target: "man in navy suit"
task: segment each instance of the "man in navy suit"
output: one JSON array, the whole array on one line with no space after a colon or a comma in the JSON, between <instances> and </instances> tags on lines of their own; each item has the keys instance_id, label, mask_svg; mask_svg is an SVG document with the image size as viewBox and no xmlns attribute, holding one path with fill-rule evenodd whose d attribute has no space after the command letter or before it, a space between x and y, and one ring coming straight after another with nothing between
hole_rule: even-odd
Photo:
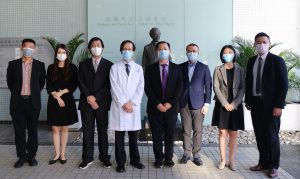
<instances>
[{"instance_id":1,"label":"man in navy suit","mask_svg":"<svg viewBox=\"0 0 300 179\"><path fill-rule=\"evenodd\" d=\"M201 146L202 140L202 130L204 115L208 112L208 107L211 101L212 85L212 81L210 72L208 66L198 61L199 47L195 44L191 44L187 45L186 50L186 54L188 58L188 61L180 64L183 76L183 92L180 101L180 111L182 122L183 130L183 134L184 154L179 163L186 164L189 159L193 156L193 162L198 166L203 165L200 155ZM191 132L193 129L193 145L191 142Z\"/></svg>"},{"instance_id":2,"label":"man in navy suit","mask_svg":"<svg viewBox=\"0 0 300 179\"><path fill-rule=\"evenodd\" d=\"M272 178L277 177L280 159L280 145L279 141L280 117L285 104L285 100L288 88L288 82L286 65L284 60L280 57L269 52L270 42L270 38L266 33L260 32L255 37L255 47L258 53L259 54L249 59L247 66L246 82L245 103L248 110L251 110L251 114L253 126L256 137L257 145L259 153L259 161L257 165L249 169L253 171L258 171L266 169L269 169L268 176Z\"/></svg>"}]
</instances>

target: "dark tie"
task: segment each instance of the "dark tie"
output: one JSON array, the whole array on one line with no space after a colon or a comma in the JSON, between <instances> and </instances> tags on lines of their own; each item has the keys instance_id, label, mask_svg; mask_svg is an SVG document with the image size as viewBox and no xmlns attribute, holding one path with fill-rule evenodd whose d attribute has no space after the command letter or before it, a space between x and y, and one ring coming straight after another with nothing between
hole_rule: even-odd
<instances>
[{"instance_id":1,"label":"dark tie","mask_svg":"<svg viewBox=\"0 0 300 179\"><path fill-rule=\"evenodd\" d=\"M163 64L161 65L162 67L162 83L163 97L165 97L165 93L166 87L168 74L167 71L166 67L167 69L167 64Z\"/></svg>"},{"instance_id":2,"label":"dark tie","mask_svg":"<svg viewBox=\"0 0 300 179\"><path fill-rule=\"evenodd\" d=\"M262 59L260 56L258 60L259 61L257 69L256 85L256 94L262 93L261 92L261 67L262 63L261 65L262 61Z\"/></svg>"},{"instance_id":3,"label":"dark tie","mask_svg":"<svg viewBox=\"0 0 300 179\"><path fill-rule=\"evenodd\" d=\"M130 70L129 67L129 64L125 64L126 68L126 72L129 77Z\"/></svg>"}]
</instances>

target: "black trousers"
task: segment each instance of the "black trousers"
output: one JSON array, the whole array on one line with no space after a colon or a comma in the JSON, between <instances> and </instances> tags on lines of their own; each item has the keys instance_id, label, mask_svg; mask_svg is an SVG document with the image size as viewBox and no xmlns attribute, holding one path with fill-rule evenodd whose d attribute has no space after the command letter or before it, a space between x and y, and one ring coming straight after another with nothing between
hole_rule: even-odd
<instances>
[{"instance_id":1,"label":"black trousers","mask_svg":"<svg viewBox=\"0 0 300 179\"><path fill-rule=\"evenodd\" d=\"M125 162L126 162L126 158L125 145L124 141L125 131L115 131L115 151L116 161L119 167L120 166L124 166ZM140 161L140 157L138 149L137 140L137 131L128 131L129 141L129 148L130 162L133 163L139 163Z\"/></svg>"},{"instance_id":2,"label":"black trousers","mask_svg":"<svg viewBox=\"0 0 300 179\"><path fill-rule=\"evenodd\" d=\"M99 160L103 161L105 160L109 160L108 151L108 136L107 132L108 124L108 110L104 109L100 107L96 110L93 109L87 104L81 108L81 118L82 122L83 138L83 146L82 157L83 161L89 161L87 162L93 161L94 151L94 139L95 121L96 121L98 136L98 138Z\"/></svg>"},{"instance_id":3,"label":"black trousers","mask_svg":"<svg viewBox=\"0 0 300 179\"><path fill-rule=\"evenodd\" d=\"M256 97L253 97L253 104L251 108L251 113L253 126L256 137L257 145L259 153L259 163L271 169L276 168L274 169L279 169L280 157L280 143L279 138L280 122L280 117L273 116L273 109L268 109L264 107L262 100Z\"/></svg>"},{"instance_id":4,"label":"black trousers","mask_svg":"<svg viewBox=\"0 0 300 179\"><path fill-rule=\"evenodd\" d=\"M32 105L31 98L27 98L29 99L22 99L20 102L20 106L12 111L10 111L14 128L15 138L15 143L16 147L17 155L20 158L28 158L30 159L35 157L38 149L38 129L37 129L39 114L40 114L40 110L35 109ZM26 130L27 129L28 138L26 141Z\"/></svg>"},{"instance_id":5,"label":"black trousers","mask_svg":"<svg viewBox=\"0 0 300 179\"><path fill-rule=\"evenodd\" d=\"M153 143L153 149L156 161L163 161L163 159L168 160L172 160L173 156L174 146L174 135L176 124L177 118L177 114L176 110L173 109L164 113L158 111L158 110L148 114L151 131L152 135ZM163 154L163 151L163 142L164 140L165 150Z\"/></svg>"}]
</instances>

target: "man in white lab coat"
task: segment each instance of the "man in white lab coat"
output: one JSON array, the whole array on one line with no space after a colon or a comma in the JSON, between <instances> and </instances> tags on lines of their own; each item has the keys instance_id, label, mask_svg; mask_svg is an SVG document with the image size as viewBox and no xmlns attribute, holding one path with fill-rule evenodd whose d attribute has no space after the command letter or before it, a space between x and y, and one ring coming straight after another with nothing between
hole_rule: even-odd
<instances>
[{"instance_id":1,"label":"man in white lab coat","mask_svg":"<svg viewBox=\"0 0 300 179\"><path fill-rule=\"evenodd\" d=\"M140 108L141 100L143 96L144 86L144 81L143 70L141 66L133 61L133 56L135 49L135 45L131 40L126 40L121 43L120 48L121 55L123 60L114 64L111 68L110 72L111 92L112 96L112 100L109 121L109 129L115 131L115 154L117 165L116 172L125 172L125 168L124 165L126 161L126 155L124 147L124 139L125 131L128 131L129 141L130 164L134 167L140 169L146 168L140 161L140 157L137 144L137 133L141 128L141 119Z\"/></svg>"}]
</instances>

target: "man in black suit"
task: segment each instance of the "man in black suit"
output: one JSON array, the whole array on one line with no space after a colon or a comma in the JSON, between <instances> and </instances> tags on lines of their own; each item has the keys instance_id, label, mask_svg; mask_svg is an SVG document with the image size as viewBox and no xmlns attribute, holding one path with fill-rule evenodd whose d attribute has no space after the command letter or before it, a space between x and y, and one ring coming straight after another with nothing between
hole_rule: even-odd
<instances>
[{"instance_id":1,"label":"man in black suit","mask_svg":"<svg viewBox=\"0 0 300 179\"><path fill-rule=\"evenodd\" d=\"M83 133L83 143L82 162L79 167L82 169L86 169L93 162L94 146L94 138L95 118L96 120L98 135L99 161L103 162L105 168L110 168L112 165L110 161L110 157L108 154L108 136L107 132L108 122L108 112L110 108L111 103L110 82L109 77L110 69L113 63L107 60L101 56L102 52L104 48L104 43L99 37L95 37L90 40L88 44L88 48L92 54L92 58L86 60L80 63L79 68L79 87L81 92L79 104L79 108L81 112L82 127Z\"/></svg>"},{"instance_id":2,"label":"man in black suit","mask_svg":"<svg viewBox=\"0 0 300 179\"><path fill-rule=\"evenodd\" d=\"M145 91L148 98L147 109L152 134L153 142L153 148L155 156L155 161L154 166L157 168L161 168L163 159L164 159L164 164L169 167L174 167L174 162L172 161L173 155L173 146L175 126L176 126L177 115L179 111L179 101L183 85L182 78L181 70L179 66L169 61L170 43L163 41L156 43L156 48L158 55L159 61L151 65L146 68L145 77ZM163 133L164 131L164 137L165 151L163 154Z\"/></svg>"},{"instance_id":3,"label":"man in black suit","mask_svg":"<svg viewBox=\"0 0 300 179\"><path fill-rule=\"evenodd\" d=\"M10 61L7 69L7 84L9 89L11 93L10 106L10 112L14 128L15 136L15 140L17 155L19 159L14 165L15 168L19 168L23 166L27 160L30 166L36 166L38 163L35 158L38 147L38 131L37 127L41 106L41 90L43 89L45 82L45 67L44 63L37 60L33 59L32 54L34 53L36 44L34 40L30 39L23 39L21 49L23 53L22 58ZM28 139L26 142L26 129L27 127Z\"/></svg>"},{"instance_id":4,"label":"man in black suit","mask_svg":"<svg viewBox=\"0 0 300 179\"><path fill-rule=\"evenodd\" d=\"M270 42L269 36L265 33L261 32L255 36L255 47L259 55L250 58L247 65L246 84L245 101L247 109L251 110L251 114L253 126L256 137L259 154L259 161L257 165L250 168L253 171L260 171L265 169L269 169L268 176L272 178L277 177L280 159L280 145L279 141L280 117L285 104L285 100L288 88L287 69L284 60L280 57L269 52Z\"/></svg>"}]
</instances>

